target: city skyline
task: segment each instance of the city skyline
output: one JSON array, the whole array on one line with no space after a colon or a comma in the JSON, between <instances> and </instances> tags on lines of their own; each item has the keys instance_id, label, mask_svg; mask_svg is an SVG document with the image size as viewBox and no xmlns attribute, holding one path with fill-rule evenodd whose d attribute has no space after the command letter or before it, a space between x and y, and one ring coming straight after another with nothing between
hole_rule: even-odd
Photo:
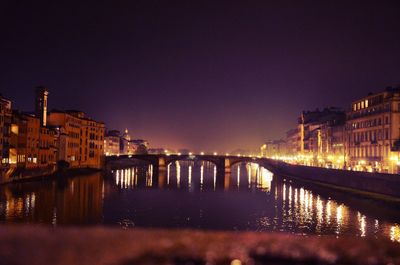
<instances>
[{"instance_id":1,"label":"city skyline","mask_svg":"<svg viewBox=\"0 0 400 265\"><path fill-rule=\"evenodd\" d=\"M54 5L22 6L8 1L5 5L2 18L5 40L1 45L4 60L1 69L4 74L0 82L4 96L13 100L16 109L33 110L33 88L39 84L50 88L49 109L79 109L106 123L108 128L129 129L135 138L146 138L156 147L183 148L202 150L230 151L237 148L256 149L266 140L283 138L287 130L293 127L300 111L333 106L348 108L353 100L383 90L386 86L400 83L397 64L400 58L398 4L390 3L383 6L365 3L361 13L356 3L292 5L253 2L245 7L239 4L185 3L136 2L122 8L114 3L111 10L107 4L85 5L77 9L69 5ZM245 16L247 20L236 20ZM72 15L75 21L68 21Z\"/></svg>"},{"instance_id":2,"label":"city skyline","mask_svg":"<svg viewBox=\"0 0 400 265\"><path fill-rule=\"evenodd\" d=\"M192 1L183 0L27 1L3 0L0 5L0 190L0 259L2 264L136 264L212 264L216 265L287 264L400 264L400 2L391 0L375 1L316 1L312 0L260 1L212 0Z\"/></svg>"}]
</instances>

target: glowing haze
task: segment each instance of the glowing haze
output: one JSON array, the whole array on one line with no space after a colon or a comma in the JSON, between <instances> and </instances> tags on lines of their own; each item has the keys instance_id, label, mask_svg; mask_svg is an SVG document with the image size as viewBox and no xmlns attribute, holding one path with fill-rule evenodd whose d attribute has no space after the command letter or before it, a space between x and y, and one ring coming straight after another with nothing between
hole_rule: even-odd
<instances>
[{"instance_id":1,"label":"glowing haze","mask_svg":"<svg viewBox=\"0 0 400 265\"><path fill-rule=\"evenodd\" d=\"M224 152L238 148L257 149L264 140L285 137L285 131L295 126L297 116L302 110L328 106L347 107L351 100L400 82L399 68L400 56L400 13L398 2L380 1L370 5L364 1L243 1L189 1L79 1L62 4L57 1L38 1L29 5L10 0L2 2L0 14L2 38L1 44L0 84L2 94L14 101L14 106L26 110L33 110L33 87L43 84L50 89L49 108L85 110L94 119L103 120L110 129L129 129L133 137L148 139L153 147L183 148Z\"/></svg>"}]
</instances>

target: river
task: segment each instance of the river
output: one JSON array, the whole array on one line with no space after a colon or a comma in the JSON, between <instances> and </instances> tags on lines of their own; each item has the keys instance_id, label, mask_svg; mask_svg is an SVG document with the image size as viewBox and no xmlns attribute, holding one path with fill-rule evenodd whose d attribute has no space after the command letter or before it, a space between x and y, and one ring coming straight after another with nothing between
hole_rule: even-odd
<instances>
[{"instance_id":1,"label":"river","mask_svg":"<svg viewBox=\"0 0 400 265\"><path fill-rule=\"evenodd\" d=\"M400 212L397 206L330 190L312 185L299 183L274 175L266 169L255 164L241 164L234 166L223 187L217 186L216 166L207 162L178 162L168 166L165 184L153 183L151 166L141 166L113 171L111 175L106 176L102 173L63 179L5 185L0 188L0 223L49 224L55 226L79 225L84 226L104 225L120 227L124 229L147 228L164 228L173 229L188 228L206 230L216 230L265 231L284 232L302 235L324 235L386 238L400 243Z\"/></svg>"}]
</instances>

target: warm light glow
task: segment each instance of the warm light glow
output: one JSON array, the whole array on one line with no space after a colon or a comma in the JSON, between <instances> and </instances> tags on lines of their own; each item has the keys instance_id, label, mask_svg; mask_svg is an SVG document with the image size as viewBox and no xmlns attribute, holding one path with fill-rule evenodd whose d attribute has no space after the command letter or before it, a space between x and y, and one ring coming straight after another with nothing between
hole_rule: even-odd
<instances>
[{"instance_id":1,"label":"warm light glow","mask_svg":"<svg viewBox=\"0 0 400 265\"><path fill-rule=\"evenodd\" d=\"M337 223L337 227L338 225L336 233L339 234L340 232L341 227L343 220L343 206L341 205L339 205L336 210L336 215Z\"/></svg>"},{"instance_id":2,"label":"warm light glow","mask_svg":"<svg viewBox=\"0 0 400 265\"><path fill-rule=\"evenodd\" d=\"M203 185L204 173L204 166L202 163L200 170L200 184Z\"/></svg>"},{"instance_id":3,"label":"warm light glow","mask_svg":"<svg viewBox=\"0 0 400 265\"><path fill-rule=\"evenodd\" d=\"M181 168L179 162L179 161L174 162L176 163L176 169L177 181L177 185L178 189L180 187L181 173Z\"/></svg>"},{"instance_id":4,"label":"warm light glow","mask_svg":"<svg viewBox=\"0 0 400 265\"><path fill-rule=\"evenodd\" d=\"M170 168L171 164L168 164L167 167L167 183L169 186L170 180Z\"/></svg>"},{"instance_id":5,"label":"warm light glow","mask_svg":"<svg viewBox=\"0 0 400 265\"><path fill-rule=\"evenodd\" d=\"M271 184L273 177L273 173L264 168L258 168L261 170L257 172L260 172L260 182L259 184L260 188L266 191L269 191L271 186Z\"/></svg>"},{"instance_id":6,"label":"warm light glow","mask_svg":"<svg viewBox=\"0 0 400 265\"><path fill-rule=\"evenodd\" d=\"M213 177L214 183L214 191L216 188L216 181L217 169L215 165L214 168L214 179Z\"/></svg>"},{"instance_id":7,"label":"warm light glow","mask_svg":"<svg viewBox=\"0 0 400 265\"><path fill-rule=\"evenodd\" d=\"M331 213L331 202L329 199L328 202L326 204L326 219L327 223L330 223Z\"/></svg>"},{"instance_id":8,"label":"warm light glow","mask_svg":"<svg viewBox=\"0 0 400 265\"><path fill-rule=\"evenodd\" d=\"M214 157L215 156L219 154L216 152L213 153Z\"/></svg>"},{"instance_id":9,"label":"warm light glow","mask_svg":"<svg viewBox=\"0 0 400 265\"><path fill-rule=\"evenodd\" d=\"M204 155L204 152L200 152L200 155Z\"/></svg>"},{"instance_id":10,"label":"warm light glow","mask_svg":"<svg viewBox=\"0 0 400 265\"><path fill-rule=\"evenodd\" d=\"M237 186L239 189L240 183L240 166L238 166L237 169Z\"/></svg>"},{"instance_id":11,"label":"warm light glow","mask_svg":"<svg viewBox=\"0 0 400 265\"><path fill-rule=\"evenodd\" d=\"M392 227L391 225L390 232L390 239L393 241L399 242L400 244L400 226L398 225L393 225Z\"/></svg>"},{"instance_id":12,"label":"warm light glow","mask_svg":"<svg viewBox=\"0 0 400 265\"><path fill-rule=\"evenodd\" d=\"M189 165L189 169L187 170L189 170L188 175L188 183L189 189L191 188L192 180L192 167L193 166Z\"/></svg>"},{"instance_id":13,"label":"warm light glow","mask_svg":"<svg viewBox=\"0 0 400 265\"><path fill-rule=\"evenodd\" d=\"M396 155L392 155L390 158L390 160L394 162L398 162L398 156Z\"/></svg>"},{"instance_id":14,"label":"warm light glow","mask_svg":"<svg viewBox=\"0 0 400 265\"><path fill-rule=\"evenodd\" d=\"M360 234L361 237L365 237L366 235L366 216L361 214L362 213L358 212L357 216L359 224Z\"/></svg>"}]
</instances>

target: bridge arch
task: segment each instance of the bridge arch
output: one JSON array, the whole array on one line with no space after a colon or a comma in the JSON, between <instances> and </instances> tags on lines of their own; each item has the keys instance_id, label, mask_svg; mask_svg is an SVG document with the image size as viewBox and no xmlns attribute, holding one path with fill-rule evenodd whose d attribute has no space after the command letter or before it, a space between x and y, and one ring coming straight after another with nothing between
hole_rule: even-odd
<instances>
[{"instance_id":1,"label":"bridge arch","mask_svg":"<svg viewBox=\"0 0 400 265\"><path fill-rule=\"evenodd\" d=\"M257 159L250 158L244 157L246 158L241 158L240 160L239 156L237 160L236 158L230 159L230 165L231 167L238 164L243 163L253 163L261 165L260 161Z\"/></svg>"},{"instance_id":2,"label":"bridge arch","mask_svg":"<svg viewBox=\"0 0 400 265\"><path fill-rule=\"evenodd\" d=\"M205 156L197 156L185 155L183 156L167 156L165 160L165 164L168 165L169 165L177 161L184 161L203 162L209 162L215 165L216 166L218 166L224 161L220 158Z\"/></svg>"}]
</instances>

